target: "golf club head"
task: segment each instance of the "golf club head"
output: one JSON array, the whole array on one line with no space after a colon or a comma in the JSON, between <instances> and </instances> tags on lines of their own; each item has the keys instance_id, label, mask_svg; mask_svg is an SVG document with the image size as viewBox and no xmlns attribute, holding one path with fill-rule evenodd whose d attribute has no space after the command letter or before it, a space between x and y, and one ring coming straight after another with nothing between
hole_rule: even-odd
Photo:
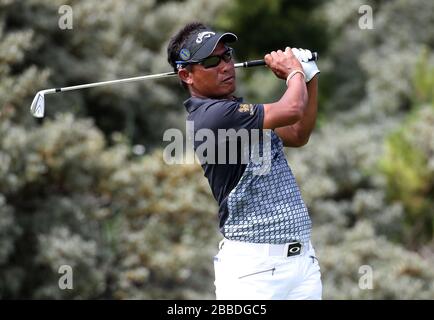
<instances>
[{"instance_id":1,"label":"golf club head","mask_svg":"<svg viewBox=\"0 0 434 320\"><path fill-rule=\"evenodd\" d=\"M39 118L43 118L44 116L45 103L44 102L44 93L43 91L39 91L34 98L31 105L30 110L31 113L34 117Z\"/></svg>"}]
</instances>

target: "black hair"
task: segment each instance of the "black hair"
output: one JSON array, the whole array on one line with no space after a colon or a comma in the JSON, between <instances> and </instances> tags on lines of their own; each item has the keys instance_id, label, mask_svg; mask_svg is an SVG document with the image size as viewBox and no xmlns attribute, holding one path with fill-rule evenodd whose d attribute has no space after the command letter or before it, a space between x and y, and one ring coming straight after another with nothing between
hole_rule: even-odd
<instances>
[{"instance_id":1,"label":"black hair","mask_svg":"<svg viewBox=\"0 0 434 320\"><path fill-rule=\"evenodd\" d=\"M172 66L174 71L177 72L177 68L176 63L179 59L180 50L185 46L186 41L191 34L195 33L200 30L205 30L209 28L206 25L200 22L191 22L186 25L175 35L171 38L167 48L167 58L170 65ZM184 88L188 88L186 84L182 81L181 81Z\"/></svg>"},{"instance_id":2,"label":"black hair","mask_svg":"<svg viewBox=\"0 0 434 320\"><path fill-rule=\"evenodd\" d=\"M167 48L167 56L169 64L172 66L175 72L177 71L176 66L176 61L180 60L179 55L180 51L184 46L186 41L190 35L200 30L205 30L209 27L200 22L193 22L187 24L180 30L179 30L177 34L171 38Z\"/></svg>"}]
</instances>

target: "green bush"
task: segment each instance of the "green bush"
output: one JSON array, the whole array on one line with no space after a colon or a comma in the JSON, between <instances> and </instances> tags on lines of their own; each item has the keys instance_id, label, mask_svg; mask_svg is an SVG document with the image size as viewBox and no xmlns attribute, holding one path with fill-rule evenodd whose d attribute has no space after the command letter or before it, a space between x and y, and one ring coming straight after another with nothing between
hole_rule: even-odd
<instances>
[{"instance_id":1,"label":"green bush","mask_svg":"<svg viewBox=\"0 0 434 320\"><path fill-rule=\"evenodd\" d=\"M8 128L0 139L0 146L9 156L11 165L0 178L2 187L0 226L2 242L0 249L0 266L3 285L0 292L2 297L53 298L93 298L104 297L127 298L187 298L212 297L212 258L218 241L216 207L199 165L171 166L164 163L161 151L142 158L135 158L128 145L119 143L108 148L101 132L89 121L75 119L69 114L47 122L41 127L27 132L18 130L6 122L0 124L1 128ZM59 268L62 264L71 266L74 272L74 290L59 290ZM19 144L9 143L13 137Z\"/></svg>"}]
</instances>

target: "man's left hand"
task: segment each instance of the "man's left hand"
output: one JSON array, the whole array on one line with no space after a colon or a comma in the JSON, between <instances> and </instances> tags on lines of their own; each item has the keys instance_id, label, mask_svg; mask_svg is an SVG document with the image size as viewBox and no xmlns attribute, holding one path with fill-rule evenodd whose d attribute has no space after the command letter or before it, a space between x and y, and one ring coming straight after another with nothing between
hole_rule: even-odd
<instances>
[{"instance_id":1,"label":"man's left hand","mask_svg":"<svg viewBox=\"0 0 434 320\"><path fill-rule=\"evenodd\" d=\"M311 51L306 49L302 49L292 48L292 51L301 64L303 68L303 72L305 73L305 81L308 82L318 73L320 73L320 71L317 66L314 60L310 61L308 60L312 58L312 54Z\"/></svg>"}]
</instances>

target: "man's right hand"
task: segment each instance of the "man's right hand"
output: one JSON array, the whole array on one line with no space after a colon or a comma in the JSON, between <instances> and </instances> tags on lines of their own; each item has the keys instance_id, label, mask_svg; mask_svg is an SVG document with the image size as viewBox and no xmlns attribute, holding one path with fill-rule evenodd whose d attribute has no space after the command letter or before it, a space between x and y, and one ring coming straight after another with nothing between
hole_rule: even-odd
<instances>
[{"instance_id":1,"label":"man's right hand","mask_svg":"<svg viewBox=\"0 0 434 320\"><path fill-rule=\"evenodd\" d=\"M301 64L297 58L288 46L285 51L280 50L276 51L273 51L265 56L264 59L266 64L273 72L277 77L281 79L286 80L288 76L292 71L297 70L304 70Z\"/></svg>"}]
</instances>

